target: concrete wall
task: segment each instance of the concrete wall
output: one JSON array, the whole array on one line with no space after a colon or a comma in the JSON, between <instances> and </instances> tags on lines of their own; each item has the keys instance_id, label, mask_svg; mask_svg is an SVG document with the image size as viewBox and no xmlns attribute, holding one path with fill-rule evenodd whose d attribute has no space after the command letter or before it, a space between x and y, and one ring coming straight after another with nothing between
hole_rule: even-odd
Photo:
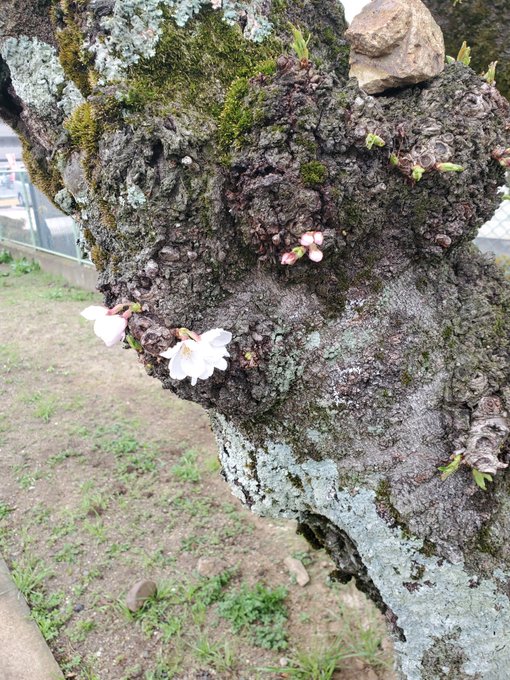
<instances>
[{"instance_id":1,"label":"concrete wall","mask_svg":"<svg viewBox=\"0 0 510 680\"><path fill-rule=\"evenodd\" d=\"M43 270L63 277L66 281L72 285L90 291L96 290L97 273L93 265L86 263L82 263L60 256L38 250L30 246L27 246L0 239L0 248L6 248L15 258L22 257L38 262Z\"/></svg>"}]
</instances>

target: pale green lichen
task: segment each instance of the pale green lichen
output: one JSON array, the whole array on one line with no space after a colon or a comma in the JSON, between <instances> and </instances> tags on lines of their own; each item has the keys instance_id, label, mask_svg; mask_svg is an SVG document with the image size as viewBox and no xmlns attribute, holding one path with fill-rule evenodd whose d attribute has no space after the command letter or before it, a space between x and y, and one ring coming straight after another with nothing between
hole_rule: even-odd
<instances>
[{"instance_id":1,"label":"pale green lichen","mask_svg":"<svg viewBox=\"0 0 510 680\"><path fill-rule=\"evenodd\" d=\"M111 13L101 20L102 35L84 46L95 55L95 66L105 81L116 81L124 78L129 67L155 55L157 43L161 37L166 13L169 13L179 27L183 27L199 12L208 7L222 12L223 20L230 25L236 24L242 17L245 21L243 35L246 39L255 42L261 42L271 33L272 25L265 14L263 0L253 0L246 2L235 0L224 0L219 4L210 0L116 0Z\"/></svg>"},{"instance_id":2,"label":"pale green lichen","mask_svg":"<svg viewBox=\"0 0 510 680\"><path fill-rule=\"evenodd\" d=\"M314 461L309 459L299 464L290 446L284 442L268 441L258 446L251 444L238 428L221 415L213 415L213 427L218 438L224 472L234 494L259 515L302 520L306 512L323 516L348 535L355 545L369 576L386 604L395 615L405 638L394 643L400 656L402 674L408 680L423 680L422 660L439 639L447 639L454 634L456 645L464 652L463 677L482 677L493 680L505 680L510 666L510 649L505 643L510 625L510 605L507 597L499 591L495 581L483 579L473 588L472 576L460 560L456 563L429 554L424 548L424 542L405 533L398 527L390 527L377 511L375 492L367 489L340 489L338 469L333 460ZM411 580L421 586L409 590L404 584ZM507 581L509 574L499 574L497 578ZM430 617L431 606L439 614Z\"/></svg>"},{"instance_id":3,"label":"pale green lichen","mask_svg":"<svg viewBox=\"0 0 510 680\"><path fill-rule=\"evenodd\" d=\"M59 191L54 197L54 202L62 209L64 213L70 214L72 212L74 204L74 200L72 194L65 188Z\"/></svg>"},{"instance_id":4,"label":"pale green lichen","mask_svg":"<svg viewBox=\"0 0 510 680\"><path fill-rule=\"evenodd\" d=\"M54 118L57 111L61 110L64 115L68 116L84 101L82 95L73 83L67 81L65 74L54 47L45 43L34 37L21 36L17 38L11 37L0 42L0 53L9 68L11 79L16 93L26 106L33 108L40 116Z\"/></svg>"},{"instance_id":5,"label":"pale green lichen","mask_svg":"<svg viewBox=\"0 0 510 680\"><path fill-rule=\"evenodd\" d=\"M136 209L141 207L145 205L147 201L146 197L141 189L136 185L132 184L128 184L125 196L120 195L119 200L122 206L126 202L132 207Z\"/></svg>"}]
</instances>

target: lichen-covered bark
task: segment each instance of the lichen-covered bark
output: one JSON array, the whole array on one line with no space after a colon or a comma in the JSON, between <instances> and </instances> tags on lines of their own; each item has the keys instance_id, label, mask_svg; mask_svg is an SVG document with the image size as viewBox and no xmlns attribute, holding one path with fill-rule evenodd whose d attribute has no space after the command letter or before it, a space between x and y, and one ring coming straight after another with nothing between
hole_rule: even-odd
<instances>
[{"instance_id":1,"label":"lichen-covered bark","mask_svg":"<svg viewBox=\"0 0 510 680\"><path fill-rule=\"evenodd\" d=\"M510 653L504 641L510 624L509 579L510 572L507 456L510 398L510 289L501 272L469 243L499 202L496 192L505 174L497 158L509 144L510 106L496 90L459 63L431 82L374 99L347 80L342 8L332 0L305 3L259 2L249 6L271 34L255 41L241 2L233 25L207 6L180 28L175 21L176 5L166 1L163 14L144 14L126 25L126 5L98 0L52 6L53 38L46 43L24 29L0 43L2 57L0 111L25 137L27 164L50 196L83 225L83 242L100 272L100 287L109 306L128 300L141 303L142 312L131 317L128 331L140 345L138 360L167 388L206 407L211 413L225 476L237 496L260 515L296 518L308 539L327 548L337 564L339 578L354 577L386 613L395 637L403 678L506 679ZM173 380L160 353L176 342L174 329L182 327L198 332L219 326L233 332L228 370L198 384ZM304 258L291 268L279 261L307 230L323 232L325 258L319 265ZM289 53L288 19L313 33L311 64L301 63ZM467 463L443 483L436 469L455 452ZM485 493L473 483L471 467L495 476ZM27 64L51 65L52 78L31 78ZM435 165L449 162L465 167L462 173L440 173ZM365 142L368 133L378 134L386 144L368 151ZM411 178L416 165L425 171L419 183Z\"/></svg>"},{"instance_id":2,"label":"lichen-covered bark","mask_svg":"<svg viewBox=\"0 0 510 680\"><path fill-rule=\"evenodd\" d=\"M455 56L464 40L472 47L472 67L480 73L486 71L488 64L494 61L498 61L497 77L498 87L507 98L510 94L510 53L508 47L508 28L510 24L510 4L505 0L467 0L454 4L453 0L423 0L443 29L448 54Z\"/></svg>"}]
</instances>

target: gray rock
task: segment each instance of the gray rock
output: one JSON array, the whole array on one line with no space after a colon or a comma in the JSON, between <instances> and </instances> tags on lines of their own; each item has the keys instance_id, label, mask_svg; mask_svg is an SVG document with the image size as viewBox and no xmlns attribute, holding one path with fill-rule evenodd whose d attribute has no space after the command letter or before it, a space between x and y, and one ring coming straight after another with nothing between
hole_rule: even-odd
<instances>
[{"instance_id":1,"label":"gray rock","mask_svg":"<svg viewBox=\"0 0 510 680\"><path fill-rule=\"evenodd\" d=\"M141 580L134 584L126 595L125 604L130 611L135 612L141 608L149 598L155 595L157 591L157 586L155 582L150 580Z\"/></svg>"},{"instance_id":2,"label":"gray rock","mask_svg":"<svg viewBox=\"0 0 510 680\"><path fill-rule=\"evenodd\" d=\"M425 5L419 0L373 0L353 20L345 35L351 45L350 74L357 79L361 88L369 94L381 93L389 89L422 82L437 76L443 71L445 64L445 49L442 31Z\"/></svg>"},{"instance_id":3,"label":"gray rock","mask_svg":"<svg viewBox=\"0 0 510 680\"><path fill-rule=\"evenodd\" d=\"M289 556L284 559L285 566L291 575L295 577L298 584L302 587L306 586L310 581L310 577L307 571L303 565L299 560Z\"/></svg>"}]
</instances>

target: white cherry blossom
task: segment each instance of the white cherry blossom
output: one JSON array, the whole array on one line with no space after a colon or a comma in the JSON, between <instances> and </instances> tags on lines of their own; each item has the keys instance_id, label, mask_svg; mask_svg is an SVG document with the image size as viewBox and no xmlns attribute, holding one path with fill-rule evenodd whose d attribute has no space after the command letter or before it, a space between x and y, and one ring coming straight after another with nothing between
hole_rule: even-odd
<instances>
[{"instance_id":1,"label":"white cherry blossom","mask_svg":"<svg viewBox=\"0 0 510 680\"><path fill-rule=\"evenodd\" d=\"M196 385L198 379L205 380L211 377L215 369L224 371L227 367L226 357L230 357L225 347L232 339L232 334L222 329L217 328L206 332L200 336L190 337L178 342L175 346L163 352L161 356L169 359L169 365L170 377L177 380L182 380L190 376L192 386Z\"/></svg>"},{"instance_id":2,"label":"white cherry blossom","mask_svg":"<svg viewBox=\"0 0 510 680\"><path fill-rule=\"evenodd\" d=\"M83 310L80 315L87 319L94 322L94 333L104 342L107 347L111 347L121 341L124 337L127 324L127 319L117 314L112 314L108 308L101 306L96 306L92 305Z\"/></svg>"}]
</instances>

